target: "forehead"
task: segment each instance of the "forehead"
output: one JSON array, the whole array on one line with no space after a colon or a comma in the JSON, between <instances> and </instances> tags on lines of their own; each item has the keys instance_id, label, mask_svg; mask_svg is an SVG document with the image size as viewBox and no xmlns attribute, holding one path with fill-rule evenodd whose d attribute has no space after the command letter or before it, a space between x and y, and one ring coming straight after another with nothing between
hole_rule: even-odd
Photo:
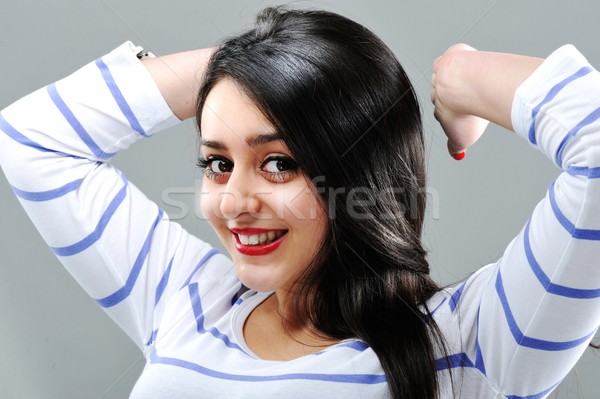
<instances>
[{"instance_id":1,"label":"forehead","mask_svg":"<svg viewBox=\"0 0 600 399\"><path fill-rule=\"evenodd\" d=\"M273 134L274 129L250 98L243 92L237 83L230 79L225 78L218 81L208 94L202 110L200 131L203 140L225 140L237 137L245 140L250 136Z\"/></svg>"}]
</instances>

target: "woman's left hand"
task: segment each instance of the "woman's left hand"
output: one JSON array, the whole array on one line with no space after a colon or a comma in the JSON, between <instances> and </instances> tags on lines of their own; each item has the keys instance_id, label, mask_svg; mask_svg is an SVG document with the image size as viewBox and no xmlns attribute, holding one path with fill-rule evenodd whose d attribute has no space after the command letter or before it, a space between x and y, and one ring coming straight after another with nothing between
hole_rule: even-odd
<instances>
[{"instance_id":1,"label":"woman's left hand","mask_svg":"<svg viewBox=\"0 0 600 399\"><path fill-rule=\"evenodd\" d=\"M466 150L480 138L489 122L484 119L470 114L467 102L468 98L465 93L466 85L460 83L463 78L461 74L464 70L462 66L464 52L475 52L475 49L465 44L456 44L448 49L444 54L436 59L433 65L432 87L431 100L434 105L434 115L442 127L448 139L448 151L455 159L459 160L463 158ZM469 93L474 95L477 93Z\"/></svg>"},{"instance_id":2,"label":"woman's left hand","mask_svg":"<svg viewBox=\"0 0 600 399\"><path fill-rule=\"evenodd\" d=\"M539 58L510 54L478 51L465 44L456 44L449 48L442 56L435 60L433 70L431 99L435 107L434 115L441 125L448 139L448 150L455 159L463 159L465 151L479 139L490 121L512 131L511 111L513 98L517 87L544 61Z\"/></svg>"}]
</instances>

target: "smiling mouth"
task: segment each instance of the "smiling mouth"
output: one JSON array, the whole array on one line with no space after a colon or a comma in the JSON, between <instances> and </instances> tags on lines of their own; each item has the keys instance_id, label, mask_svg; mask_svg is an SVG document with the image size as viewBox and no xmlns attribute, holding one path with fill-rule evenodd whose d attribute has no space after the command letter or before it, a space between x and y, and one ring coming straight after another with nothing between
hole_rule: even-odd
<instances>
[{"instance_id":1,"label":"smiling mouth","mask_svg":"<svg viewBox=\"0 0 600 399\"><path fill-rule=\"evenodd\" d=\"M253 234L241 234L241 231L231 230L234 240L235 247L240 254L251 256L260 256L270 254L278 248L287 237L288 230L273 230L251 229L246 229L245 233L255 233Z\"/></svg>"},{"instance_id":2,"label":"smiling mouth","mask_svg":"<svg viewBox=\"0 0 600 399\"><path fill-rule=\"evenodd\" d=\"M263 245L271 243L275 241L286 233L288 231L270 231L265 233L249 235L245 235L236 233L238 239L241 244L250 246Z\"/></svg>"}]
</instances>

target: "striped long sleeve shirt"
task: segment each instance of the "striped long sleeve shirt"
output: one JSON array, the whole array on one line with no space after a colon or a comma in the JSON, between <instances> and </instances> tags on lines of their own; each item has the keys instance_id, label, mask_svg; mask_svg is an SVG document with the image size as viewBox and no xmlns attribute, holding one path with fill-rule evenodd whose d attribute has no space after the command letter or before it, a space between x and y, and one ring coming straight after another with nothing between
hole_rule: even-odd
<instances>
[{"instance_id":1,"label":"striped long sleeve shirt","mask_svg":"<svg viewBox=\"0 0 600 399\"><path fill-rule=\"evenodd\" d=\"M241 287L229 258L169 220L166 214L109 162L117 152L178 122L136 54L141 50L128 42L64 79L40 89L9 106L0 113L0 163L16 195L53 252L85 290L117 322L146 355L147 363L130 397L134 398L388 398L389 394L385 374L373 350L359 340L345 340L322 351L288 361L263 360L250 351L243 338L243 324L250 312L271 293L249 291L239 294ZM545 398L580 358L600 323L600 125L600 76L573 46L565 46L554 52L516 92L511 117L516 132L563 170L498 262L482 268L464 281L434 295L429 304L448 344L449 358L437 361L444 397L485 398ZM453 372L452 387L447 373Z\"/></svg>"}]
</instances>

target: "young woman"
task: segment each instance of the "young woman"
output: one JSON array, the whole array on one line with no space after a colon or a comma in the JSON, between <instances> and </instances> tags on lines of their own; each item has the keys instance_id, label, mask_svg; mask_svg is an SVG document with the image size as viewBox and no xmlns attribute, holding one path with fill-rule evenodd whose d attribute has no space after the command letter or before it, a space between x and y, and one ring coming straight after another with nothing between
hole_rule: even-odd
<instances>
[{"instance_id":1,"label":"young woman","mask_svg":"<svg viewBox=\"0 0 600 399\"><path fill-rule=\"evenodd\" d=\"M572 46L561 48L546 59L476 51L465 45L455 46L435 62L432 95L437 117L447 134L449 150L457 158L479 138L488 120L515 131L549 156L564 171L501 258L455 286L443 290L432 281L420 238L426 199L421 115L411 84L391 51L365 27L328 12L267 9L259 16L255 27L218 47L156 58L127 43L66 78L23 98L0 113L0 160L13 189L51 248L90 295L112 316L146 354L147 364L131 395L135 398L300 397L395 398L476 397L545 398L565 376L591 340L600 319L600 270L595 266L600 252L600 221L593 211L598 203L599 137L599 75ZM176 225L107 161L137 140L196 115L200 134L200 165L204 170L202 209L232 258L228 258Z\"/></svg>"}]
</instances>

